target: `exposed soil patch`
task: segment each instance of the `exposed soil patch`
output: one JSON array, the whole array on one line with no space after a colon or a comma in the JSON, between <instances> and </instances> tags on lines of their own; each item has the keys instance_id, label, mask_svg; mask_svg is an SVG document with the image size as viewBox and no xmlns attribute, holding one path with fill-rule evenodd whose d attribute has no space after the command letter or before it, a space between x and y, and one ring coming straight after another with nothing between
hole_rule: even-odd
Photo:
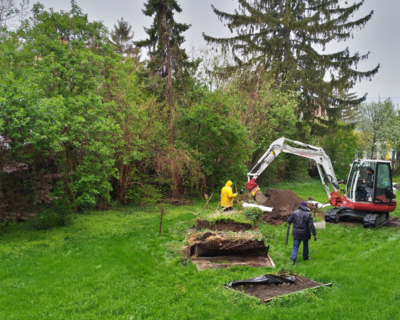
<instances>
[{"instance_id":1,"label":"exposed soil patch","mask_svg":"<svg viewBox=\"0 0 400 320\"><path fill-rule=\"evenodd\" d=\"M383 224L383 227L400 228L400 221L398 217L395 217L391 216L390 215L389 220L384 226Z\"/></svg>"},{"instance_id":2,"label":"exposed soil patch","mask_svg":"<svg viewBox=\"0 0 400 320\"><path fill-rule=\"evenodd\" d=\"M272 298L277 296L281 296L285 294L289 294L303 290L309 288L316 287L322 285L318 282L314 281L307 278L295 275L297 281L293 283L271 284L247 284L234 287L232 289L239 292L243 292L248 295L253 296L264 301Z\"/></svg>"},{"instance_id":3,"label":"exposed soil patch","mask_svg":"<svg viewBox=\"0 0 400 320\"><path fill-rule=\"evenodd\" d=\"M268 198L267 202L263 205L268 206L273 208L273 212L267 212L263 214L262 219L265 222L272 225L283 224L288 218L292 212L295 205L298 207L300 202L304 200L297 196L293 191L272 188L268 189L264 195Z\"/></svg>"},{"instance_id":4,"label":"exposed soil patch","mask_svg":"<svg viewBox=\"0 0 400 320\"><path fill-rule=\"evenodd\" d=\"M300 198L297 194L292 191L272 188L273 189L268 189L264 195L268 198L267 202L263 205L268 206L273 208L272 212L265 212L262 217L262 219L266 224L275 225L281 224L285 223L293 211L293 209L297 209L300 204L304 200ZM310 208L312 215L321 216L324 221L325 216L325 212L319 211L316 205L308 204L308 208ZM310 197L309 200L313 200Z\"/></svg>"},{"instance_id":5,"label":"exposed soil patch","mask_svg":"<svg viewBox=\"0 0 400 320\"><path fill-rule=\"evenodd\" d=\"M190 250L189 246L186 246L181 252L182 255L187 258L190 258Z\"/></svg>"},{"instance_id":6,"label":"exposed soil patch","mask_svg":"<svg viewBox=\"0 0 400 320\"><path fill-rule=\"evenodd\" d=\"M196 230L209 229L217 231L232 231L236 232L249 230L252 229L252 225L248 223L241 223L230 220L224 221L219 221L215 223L211 224L208 220L197 220Z\"/></svg>"},{"instance_id":7,"label":"exposed soil patch","mask_svg":"<svg viewBox=\"0 0 400 320\"><path fill-rule=\"evenodd\" d=\"M226 256L235 255L262 256L268 254L268 247L266 247L264 241L254 240L237 237L239 238L229 239L225 234L219 233L207 232L203 234L192 235L188 239L190 256L201 257L205 257Z\"/></svg>"}]
</instances>

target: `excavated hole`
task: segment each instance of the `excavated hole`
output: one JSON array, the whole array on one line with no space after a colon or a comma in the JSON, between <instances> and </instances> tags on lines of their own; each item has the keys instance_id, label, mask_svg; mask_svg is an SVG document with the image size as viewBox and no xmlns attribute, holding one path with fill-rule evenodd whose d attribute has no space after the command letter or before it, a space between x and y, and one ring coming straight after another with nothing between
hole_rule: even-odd
<instances>
[{"instance_id":1,"label":"excavated hole","mask_svg":"<svg viewBox=\"0 0 400 320\"><path fill-rule=\"evenodd\" d=\"M318 282L301 276L295 275L296 279L295 283L269 284L249 284L239 285L231 288L233 290L254 297L264 302L270 302L264 300L271 300L272 298L301 291L309 288L313 288L321 286L326 286Z\"/></svg>"}]
</instances>

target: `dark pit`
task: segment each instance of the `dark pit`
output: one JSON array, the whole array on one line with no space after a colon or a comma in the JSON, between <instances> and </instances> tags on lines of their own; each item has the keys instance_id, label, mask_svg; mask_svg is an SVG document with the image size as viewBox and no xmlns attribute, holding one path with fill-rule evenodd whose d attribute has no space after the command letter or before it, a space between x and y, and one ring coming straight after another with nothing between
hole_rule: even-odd
<instances>
[{"instance_id":1,"label":"dark pit","mask_svg":"<svg viewBox=\"0 0 400 320\"><path fill-rule=\"evenodd\" d=\"M286 294L290 294L304 290L310 288L316 288L322 286L330 286L333 284L322 284L318 282L301 276L295 275L296 280L294 283L268 284L243 284L233 285L232 288L228 288L236 291L253 297L253 296L262 301L267 302L271 301L274 297L278 297Z\"/></svg>"}]
</instances>

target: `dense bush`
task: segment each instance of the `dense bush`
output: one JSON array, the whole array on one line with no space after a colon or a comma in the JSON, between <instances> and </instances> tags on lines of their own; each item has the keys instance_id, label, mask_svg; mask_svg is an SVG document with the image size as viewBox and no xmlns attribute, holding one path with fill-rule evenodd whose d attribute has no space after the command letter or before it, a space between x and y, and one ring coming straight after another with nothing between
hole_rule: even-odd
<instances>
[{"instance_id":1,"label":"dense bush","mask_svg":"<svg viewBox=\"0 0 400 320\"><path fill-rule=\"evenodd\" d=\"M243 212L244 216L250 220L256 225L257 225L260 223L263 212L260 208L255 207L251 207L249 208L244 208Z\"/></svg>"}]
</instances>

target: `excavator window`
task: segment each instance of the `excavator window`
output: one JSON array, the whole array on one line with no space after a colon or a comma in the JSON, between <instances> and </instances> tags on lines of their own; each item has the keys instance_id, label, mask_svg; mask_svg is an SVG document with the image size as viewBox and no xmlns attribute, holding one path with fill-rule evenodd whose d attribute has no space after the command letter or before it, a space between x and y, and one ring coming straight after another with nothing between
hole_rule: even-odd
<instances>
[{"instance_id":1,"label":"excavator window","mask_svg":"<svg viewBox=\"0 0 400 320\"><path fill-rule=\"evenodd\" d=\"M358 171L360 164L359 162L354 162L348 179L347 188L347 198L349 199L353 199L354 192L353 192L356 188L357 184L355 180L357 176Z\"/></svg>"},{"instance_id":2,"label":"excavator window","mask_svg":"<svg viewBox=\"0 0 400 320\"><path fill-rule=\"evenodd\" d=\"M377 203L387 203L391 201L387 197L387 192L384 190L387 189L391 190L392 186L391 174L390 165L389 163L378 163L376 173L375 183L376 183L375 187L374 202Z\"/></svg>"}]
</instances>

